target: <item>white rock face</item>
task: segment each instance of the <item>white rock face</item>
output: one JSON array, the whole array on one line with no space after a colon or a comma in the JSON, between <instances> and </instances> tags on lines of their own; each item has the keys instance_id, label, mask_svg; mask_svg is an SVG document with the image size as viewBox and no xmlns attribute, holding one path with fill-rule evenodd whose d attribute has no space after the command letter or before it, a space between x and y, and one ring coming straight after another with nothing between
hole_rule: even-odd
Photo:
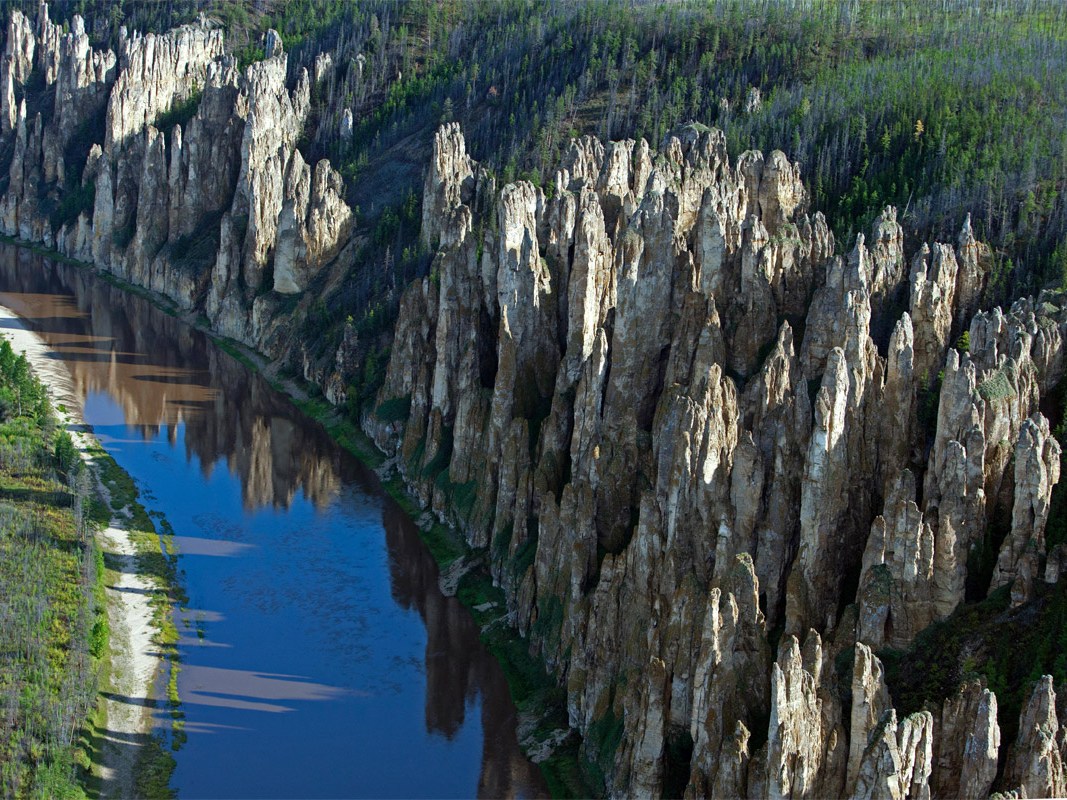
<instances>
[{"instance_id":1,"label":"white rock face","mask_svg":"<svg viewBox=\"0 0 1067 800\"><path fill-rule=\"evenodd\" d=\"M18 109L14 89L15 85L24 83L28 78L33 67L36 41L31 22L20 10L16 9L11 12L3 54L0 58L0 125L4 134L14 130L17 124Z\"/></svg>"},{"instance_id":2,"label":"white rock face","mask_svg":"<svg viewBox=\"0 0 1067 800\"><path fill-rule=\"evenodd\" d=\"M994 789L1063 792L1061 731L1050 686L1041 683L1026 713L1028 734L1003 752L993 693L970 683L928 711L906 716L888 693L878 651L909 648L919 630L950 615L975 586L967 565L993 514L1012 515L992 585L1009 584L1017 606L1038 595L1037 576L1056 581L1067 561L1063 546L1047 554L1044 538L1060 451L1038 406L1063 378L1066 316L1054 294L980 312L992 257L966 224L955 245L931 243L910 254L892 207L842 255L822 215L811 212L800 168L778 151L729 159L724 133L690 124L672 132L661 145L583 137L570 144L548 192L522 181L501 187L469 156L458 124L438 130L424 186L421 243L435 250L432 275L404 290L381 401L411 405L408 420L367 418L371 434L402 466L422 501L460 526L506 593L508 620L563 679L569 720L582 731L618 719L623 729L606 790L618 796L661 793L675 742L693 739L688 796L907 797L983 795ZM43 8L35 25L13 13L0 66L0 127L14 154L0 208L0 229L107 268L207 316L216 331L270 351L287 322L278 310L343 274L354 224L341 177L327 160L309 163L297 148L309 116L312 80L334 81L333 55L286 83L288 61L276 31L265 36L266 59L239 73L218 32L201 23L158 36L125 35L118 54L93 50L79 20L64 34ZM303 359L332 402L343 402L360 346L349 324L330 373ZM94 201L53 230L49 212L64 186L81 182ZM57 98L51 117L14 101L37 69ZM67 163L71 135L96 119L107 132L80 161ZM161 131L153 124L198 88L201 99L188 121ZM349 111L327 121L350 139L354 121ZM425 471L447 460L447 482ZM1012 766L995 787L998 760ZM768 631L780 637L775 664ZM954 348L967 329L969 353Z\"/></svg>"},{"instance_id":3,"label":"white rock face","mask_svg":"<svg viewBox=\"0 0 1067 800\"><path fill-rule=\"evenodd\" d=\"M935 742L937 757L932 788L935 797L988 797L997 771L1001 736L997 718L997 703L995 695L978 682L973 681L963 685L955 695L946 699L943 705L938 732Z\"/></svg>"},{"instance_id":4,"label":"white rock face","mask_svg":"<svg viewBox=\"0 0 1067 800\"><path fill-rule=\"evenodd\" d=\"M339 129L339 135L342 141L349 141L353 138L354 120L352 110L346 107L343 112Z\"/></svg>"},{"instance_id":5,"label":"white rock face","mask_svg":"<svg viewBox=\"0 0 1067 800\"><path fill-rule=\"evenodd\" d=\"M243 252L242 266L245 279L251 287L258 288L262 280L263 269L274 246L284 189L284 177L309 106L309 84L305 70L292 96L285 88L286 60L284 54L251 65L246 73L248 112L241 149L242 160L237 189L241 199L235 200L235 207L248 207L248 227Z\"/></svg>"},{"instance_id":6,"label":"white rock face","mask_svg":"<svg viewBox=\"0 0 1067 800\"><path fill-rule=\"evenodd\" d=\"M264 36L264 46L265 58L269 60L283 54L283 46L281 38L277 31L273 29L269 29Z\"/></svg>"},{"instance_id":7,"label":"white rock face","mask_svg":"<svg viewBox=\"0 0 1067 800\"><path fill-rule=\"evenodd\" d=\"M993 577L993 586L1000 586L1015 580L1018 595L1014 597L1017 604L1029 599L1030 585L1038 573L1039 559L1045 555L1044 534L1049 515L1052 490L1060 476L1060 445L1050 434L1048 420L1039 413L1023 422L1015 452L1015 496L1012 519L1012 530L1003 543Z\"/></svg>"},{"instance_id":8,"label":"white rock face","mask_svg":"<svg viewBox=\"0 0 1067 800\"><path fill-rule=\"evenodd\" d=\"M721 133L686 127L668 137L658 156L645 143L575 140L558 169L550 200L528 183L496 187L467 153L458 125L440 128L424 187L422 242L437 249L434 278L406 291L380 402L411 399L409 420L366 423L381 448L396 455L423 501L457 521L473 547L485 549L508 600L509 619L566 679L568 714L583 731L612 714L625 728L608 791L620 796L661 791L671 740L685 730L694 742L687 796L926 797L991 792L1001 748L994 695L981 687L907 717L894 707L875 652L885 647L907 650L920 630L950 615L965 598L969 560L994 509L1014 514L1001 573L1023 603L1036 576L1059 575L1059 550L1048 559L1040 542L1059 451L1035 414L1039 397L1063 377L1062 334L1067 315L1051 300L1019 301L1009 312L972 310L984 287L983 251L965 226L958 249L935 242L910 255L892 207L840 258L823 218L809 214L799 171L780 154L747 153L731 166ZM448 479L472 482L474 498L461 514L425 471L446 440L452 442ZM854 665L847 725L837 668ZM784 627L777 665L770 666L766 629ZM970 320L970 351L955 350L964 320ZM516 573L516 553L533 547L532 564Z\"/></svg>"},{"instance_id":9,"label":"white rock face","mask_svg":"<svg viewBox=\"0 0 1067 800\"><path fill-rule=\"evenodd\" d=\"M351 210L342 199L344 188L339 174L334 171L327 160L320 160L314 171L314 177L298 151L291 158L285 189L285 199L279 215L277 241L274 262L274 291L284 294L299 293L306 288L308 279L336 252L339 241L348 234L351 218Z\"/></svg>"},{"instance_id":10,"label":"white rock face","mask_svg":"<svg viewBox=\"0 0 1067 800\"><path fill-rule=\"evenodd\" d=\"M10 131L16 153L7 192L0 200L0 225L8 233L59 247L66 255L95 262L135 283L167 295L184 308L201 308L225 334L265 349L280 321L266 310L272 299L259 292L274 265L279 226L286 234L275 282L281 292L299 292L345 246L352 222L340 176L323 160L312 169L293 158L310 104L310 82L305 72L292 93L285 86L286 59L276 34L266 37L272 56L239 75L233 58L224 54L224 34L205 20L158 35L122 34L118 53L92 50L81 19L75 16L68 33L51 23L43 3L35 26L18 12L10 18L0 74L0 130ZM37 68L56 93L53 120L30 119L14 105L15 87ZM79 180L94 193L92 206L54 232L41 198L54 204L70 180ZM67 176L68 138L98 120L103 122L103 140L94 144L79 175ZM160 131L151 125L179 103L196 102L186 123ZM323 77L330 67L329 57L318 60Z\"/></svg>"},{"instance_id":11,"label":"white rock face","mask_svg":"<svg viewBox=\"0 0 1067 800\"><path fill-rule=\"evenodd\" d=\"M1067 745L1062 734L1052 677L1046 674L1036 685L1029 701L1021 713L1018 738L1010 754L1003 781L1004 787L1018 792L1017 797L1061 797L1067 794L1067 774L1064 767Z\"/></svg>"},{"instance_id":12,"label":"white rock face","mask_svg":"<svg viewBox=\"0 0 1067 800\"><path fill-rule=\"evenodd\" d=\"M224 38L222 29L211 29L205 21L198 24L183 26L164 35L149 34L142 36L135 34L125 42L124 50L120 55L120 70L108 101L104 149L111 153L130 136L137 134L177 103L189 97L204 86L208 65L223 54Z\"/></svg>"}]
</instances>

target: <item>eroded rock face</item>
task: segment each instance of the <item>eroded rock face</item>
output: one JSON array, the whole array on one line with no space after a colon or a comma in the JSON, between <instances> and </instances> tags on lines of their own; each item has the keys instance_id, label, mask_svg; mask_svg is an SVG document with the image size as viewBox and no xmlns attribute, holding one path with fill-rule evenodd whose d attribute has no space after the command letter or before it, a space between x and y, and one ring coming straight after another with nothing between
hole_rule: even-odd
<instances>
[{"instance_id":1,"label":"eroded rock face","mask_svg":"<svg viewBox=\"0 0 1067 800\"><path fill-rule=\"evenodd\" d=\"M867 543L860 580L860 599L858 638L876 647L906 647L918 632L942 616L937 606L937 588L934 582L935 564L947 562L951 556L936 552L939 545L951 543L938 539L915 502L915 481L910 471L905 470L887 498L883 515L876 517Z\"/></svg>"},{"instance_id":2,"label":"eroded rock face","mask_svg":"<svg viewBox=\"0 0 1067 800\"><path fill-rule=\"evenodd\" d=\"M871 740L863 753L855 788L850 797L866 800L903 800L907 798L930 798L928 782L932 759L931 750L933 721L929 711L912 715L899 724L895 711L890 709L872 732Z\"/></svg>"},{"instance_id":3,"label":"eroded rock face","mask_svg":"<svg viewBox=\"0 0 1067 800\"><path fill-rule=\"evenodd\" d=\"M980 796L991 790L1001 752L994 695L968 685L929 713L899 715L881 677L880 648L907 648L922 628L949 615L976 587L967 562L995 513L1012 519L992 581L1025 604L1039 579L1058 580L1067 556L1043 544L1051 492L1058 478L1059 448L1037 406L1062 380L1064 315L1055 294L979 312L991 268L991 255L966 223L955 245L932 243L905 254L904 233L891 207L841 255L822 215L811 211L800 169L778 151L729 158L723 133L690 124L660 142L574 140L547 193L524 181L502 187L468 153L458 124L438 131L424 187L422 242L435 251L432 274L404 291L384 385L365 427L398 463L423 503L460 526L506 593L508 619L561 678L571 723L583 732L617 721L623 728L618 752L592 754L613 765L606 789L617 796L661 793L666 774L689 774L687 796ZM287 83L288 61L276 32L265 37L266 59L239 72L219 32L202 23L157 36L127 35L116 53L93 51L80 21L65 32L41 8L36 24L13 12L0 68L0 127L14 154L0 206L0 230L96 263L206 316L217 331L273 353L286 349L283 300L326 283L349 249L352 220L342 179L328 162L308 163L297 147L309 111L312 77L303 71ZM1046 732L1014 743L1010 789L1060 791L1054 704L1044 694L1026 719ZM349 324L330 364L303 364L332 402L343 403L359 344ZM45 207L73 182L93 190L93 203L54 230ZM54 115L31 114L15 97L33 69L55 90ZM69 136L92 122L105 132L82 159L67 164ZM189 121L160 130L160 115L193 94L201 97ZM314 80L332 81L332 60L315 58ZM690 763L670 763L673 753L692 740ZM776 664L768 633L781 637Z\"/></svg>"},{"instance_id":4,"label":"eroded rock face","mask_svg":"<svg viewBox=\"0 0 1067 800\"><path fill-rule=\"evenodd\" d=\"M11 12L3 54L0 64L0 125L4 134L14 130L18 119L18 107L15 100L14 85L23 83L28 79L34 64L36 41L31 22L21 11L16 9Z\"/></svg>"},{"instance_id":5,"label":"eroded rock face","mask_svg":"<svg viewBox=\"0 0 1067 800\"><path fill-rule=\"evenodd\" d=\"M435 137L433 154L425 182L421 234L422 242L427 245L436 245L441 241L443 225L453 208L464 202L464 186L470 187L473 176L474 164L466 152L466 145L458 124L452 123L440 129Z\"/></svg>"},{"instance_id":6,"label":"eroded rock face","mask_svg":"<svg viewBox=\"0 0 1067 800\"><path fill-rule=\"evenodd\" d=\"M208 65L224 54L224 37L221 29L213 29L204 21L198 24L184 26L164 35L149 34L142 36L136 33L124 40L119 55L119 73L108 99L106 118L104 149L110 153L125 143L128 137L138 134L177 102L185 99L203 86Z\"/></svg>"},{"instance_id":7,"label":"eroded rock face","mask_svg":"<svg viewBox=\"0 0 1067 800\"><path fill-rule=\"evenodd\" d=\"M852 699L849 755L846 782L846 792L864 794L864 790L857 790L861 775L861 767L866 766L866 772L871 773L870 767L864 764L866 752L869 744L885 736L885 729L892 727L894 731L889 736L895 735L896 719L891 724L885 718L891 711L890 697L882 676L883 672L881 663L873 654L867 645L861 643L856 645L852 687ZM866 775L863 782L869 791L874 776ZM895 739L886 739L894 745ZM884 730L876 731L880 727Z\"/></svg>"},{"instance_id":8,"label":"eroded rock face","mask_svg":"<svg viewBox=\"0 0 1067 800\"><path fill-rule=\"evenodd\" d=\"M294 294L306 290L309 279L336 253L340 243L348 234L352 218L352 211L343 200L344 190L341 178L326 159L319 161L313 173L297 150L290 161L285 188L285 199L279 214L277 240L274 261L274 290L281 294Z\"/></svg>"},{"instance_id":9,"label":"eroded rock face","mask_svg":"<svg viewBox=\"0 0 1067 800\"><path fill-rule=\"evenodd\" d=\"M1019 797L1059 797L1067 793L1067 775L1064 768L1064 760L1067 755L1067 742L1062 734L1052 676L1045 675L1037 684L1020 717L1018 737L1010 752L1002 783L1005 789L1016 791Z\"/></svg>"},{"instance_id":10,"label":"eroded rock face","mask_svg":"<svg viewBox=\"0 0 1067 800\"><path fill-rule=\"evenodd\" d=\"M690 783L695 793L716 796L747 796L747 772L751 755L748 749L750 733L745 721L752 725L752 713L765 714L770 700L763 677L769 670L770 655L766 640L766 623L758 605L759 585L750 559L745 555L737 557L723 589L712 589L701 631L701 642L693 673L694 684L690 731L695 746Z\"/></svg>"},{"instance_id":11,"label":"eroded rock face","mask_svg":"<svg viewBox=\"0 0 1067 800\"><path fill-rule=\"evenodd\" d=\"M841 796L846 777L847 746L840 718L840 705L822 686L824 664L822 642L817 633L810 631L802 650L796 638L790 635L780 649L778 661L771 668L771 713L768 731L765 796L770 797L811 798Z\"/></svg>"},{"instance_id":12,"label":"eroded rock face","mask_svg":"<svg viewBox=\"0 0 1067 800\"><path fill-rule=\"evenodd\" d=\"M839 257L821 215L809 216L803 183L782 154L747 153L731 165L720 132L687 127L668 136L657 156L645 143L575 140L558 171L551 200L525 182L497 188L468 153L457 125L439 130L425 186L423 242L438 246L434 274L406 291L380 406L411 408L407 420L368 418L365 424L428 505L459 524L473 547L484 548L508 600L509 619L563 678L571 724L585 732L608 718L623 721L622 743L615 756L607 790L616 795L661 793L673 742L693 740L687 795L926 797L958 788L989 792L1000 747L993 694L961 695L936 712L898 716L881 675L876 649L909 647L917 632L948 615L965 599L970 552L982 541L989 514L1017 507L1018 531L1006 540L1002 581L1020 585L1058 571L1038 547L1059 451L1035 414L1038 397L1062 377L1062 313L1046 300L976 314L986 275L985 254L965 224L959 246L930 244L908 259L894 209L888 208L846 257ZM835 671L823 666L852 654L854 668L847 722ZM778 662L771 666L766 630L773 624L785 627ZM969 324L969 352L954 348ZM975 747L985 755L961 767Z\"/></svg>"},{"instance_id":13,"label":"eroded rock face","mask_svg":"<svg viewBox=\"0 0 1067 800\"><path fill-rule=\"evenodd\" d=\"M1059 481L1060 463L1060 445L1050 434L1048 420L1039 413L1023 423L1015 450L1015 493L1011 531L1003 543L993 577L993 586L1000 586L1013 581L1016 585L1013 599L1017 604L1029 599L1032 581L1038 577L1039 561L1045 554L1044 530L1049 516L1052 488Z\"/></svg>"},{"instance_id":14,"label":"eroded rock face","mask_svg":"<svg viewBox=\"0 0 1067 800\"><path fill-rule=\"evenodd\" d=\"M932 784L933 796L940 798L961 797L987 797L996 776L1001 739L998 721L996 696L976 680L963 685L955 695L946 699L942 707L939 729L935 738L935 765Z\"/></svg>"},{"instance_id":15,"label":"eroded rock face","mask_svg":"<svg viewBox=\"0 0 1067 800\"><path fill-rule=\"evenodd\" d=\"M340 177L326 161L306 165L295 149L309 106L309 77L301 75L292 91L286 84L286 59L276 34L267 43L272 56L238 73L234 59L224 53L224 33L205 20L158 35L123 34L117 52L92 50L81 17L75 17L68 33L52 23L42 3L35 26L17 11L10 18L0 76L0 129L10 133L16 153L7 192L0 199L0 226L6 233L57 247L66 255L92 262L133 282L166 295L183 308L203 311L218 331L269 352L285 352L292 344L278 334L289 322L272 313L281 295L299 293L338 256L349 236L352 215ZM38 70L56 94L52 120L30 119L14 105L14 87L27 81L31 70ZM90 207L55 230L46 210L73 181L95 196ZM71 136L84 130L104 132L81 163L68 164ZM195 101L196 107L189 122L159 131L155 126L171 108Z\"/></svg>"}]
</instances>

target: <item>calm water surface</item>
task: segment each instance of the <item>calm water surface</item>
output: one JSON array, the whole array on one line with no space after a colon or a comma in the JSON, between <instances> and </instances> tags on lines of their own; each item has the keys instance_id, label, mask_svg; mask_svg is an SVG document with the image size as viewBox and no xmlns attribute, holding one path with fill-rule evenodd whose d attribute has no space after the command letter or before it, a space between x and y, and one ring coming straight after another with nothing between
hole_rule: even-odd
<instances>
[{"instance_id":1,"label":"calm water surface","mask_svg":"<svg viewBox=\"0 0 1067 800\"><path fill-rule=\"evenodd\" d=\"M515 710L499 667L483 648L471 618L456 600L440 595L437 569L410 519L379 490L376 479L258 376L212 345L205 336L84 271L0 244L0 302L23 316L70 368L87 418L109 453L139 482L146 507L163 513L174 528L189 606L180 612L182 670L179 680L188 740L178 753L174 783L181 797L402 797L543 796L546 792L540 775L517 748Z\"/></svg>"}]
</instances>

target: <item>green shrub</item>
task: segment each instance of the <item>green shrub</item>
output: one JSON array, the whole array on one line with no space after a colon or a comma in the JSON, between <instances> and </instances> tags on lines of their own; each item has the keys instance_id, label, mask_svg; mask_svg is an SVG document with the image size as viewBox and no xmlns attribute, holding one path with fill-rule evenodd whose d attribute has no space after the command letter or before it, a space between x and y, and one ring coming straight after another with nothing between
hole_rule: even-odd
<instances>
[{"instance_id":1,"label":"green shrub","mask_svg":"<svg viewBox=\"0 0 1067 800\"><path fill-rule=\"evenodd\" d=\"M91 217L95 201L95 181L89 181L84 185L79 185L63 193L61 199L48 217L54 234L66 225L75 223L80 215L84 212Z\"/></svg>"},{"instance_id":2,"label":"green shrub","mask_svg":"<svg viewBox=\"0 0 1067 800\"><path fill-rule=\"evenodd\" d=\"M56 436L53 453L53 457L55 461L57 470L66 475L70 473L72 469L81 464L80 457L70 434L65 431L61 431Z\"/></svg>"},{"instance_id":3,"label":"green shrub","mask_svg":"<svg viewBox=\"0 0 1067 800\"><path fill-rule=\"evenodd\" d=\"M152 124L156 128L167 135L168 145L170 141L170 133L176 125L180 125L184 128L197 112L202 96L202 91L199 87L195 87L187 98L175 100L169 108L158 116Z\"/></svg>"},{"instance_id":4,"label":"green shrub","mask_svg":"<svg viewBox=\"0 0 1067 800\"><path fill-rule=\"evenodd\" d=\"M411 395L408 394L402 397L389 399L381 403L376 410L375 414L381 421L390 423L395 422L404 421L408 419L410 415L411 401Z\"/></svg>"}]
</instances>

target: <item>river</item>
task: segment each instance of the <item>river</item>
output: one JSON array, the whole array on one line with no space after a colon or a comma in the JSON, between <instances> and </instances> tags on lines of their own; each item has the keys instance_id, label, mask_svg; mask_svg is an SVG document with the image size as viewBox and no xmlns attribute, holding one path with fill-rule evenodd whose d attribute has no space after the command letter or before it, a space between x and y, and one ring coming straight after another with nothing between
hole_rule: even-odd
<instances>
[{"instance_id":1,"label":"river","mask_svg":"<svg viewBox=\"0 0 1067 800\"><path fill-rule=\"evenodd\" d=\"M437 568L411 520L382 492L375 477L258 375L219 349L204 334L88 272L9 245L0 245L0 304L17 312L69 368L88 422L106 449L136 480L148 510L161 512L173 527L188 604L176 614L181 632L179 688L188 739L177 753L173 784L180 797L490 797L547 795L541 775L517 747L517 714L499 666L479 641L477 628L460 602L439 593Z\"/></svg>"}]
</instances>

